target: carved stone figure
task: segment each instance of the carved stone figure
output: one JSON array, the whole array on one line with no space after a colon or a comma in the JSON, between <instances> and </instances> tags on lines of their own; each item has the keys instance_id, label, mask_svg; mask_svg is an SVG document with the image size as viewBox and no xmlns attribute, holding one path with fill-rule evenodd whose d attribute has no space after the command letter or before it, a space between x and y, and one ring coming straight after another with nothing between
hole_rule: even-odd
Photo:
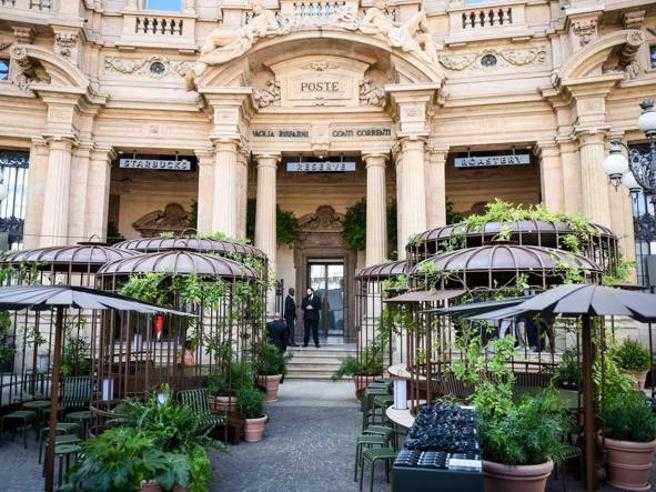
<instances>
[{"instance_id":1,"label":"carved stone figure","mask_svg":"<svg viewBox=\"0 0 656 492\"><path fill-rule=\"evenodd\" d=\"M361 103L373 106L384 106L385 100L385 90L375 85L372 80L367 77L365 77L361 83L359 89L359 99Z\"/></svg>"},{"instance_id":2,"label":"carved stone figure","mask_svg":"<svg viewBox=\"0 0 656 492\"><path fill-rule=\"evenodd\" d=\"M376 0L373 7L369 8L359 25L359 29L362 33L382 36L389 42L391 46L416 55L427 60L433 64L437 63L437 49L433 41L424 12L420 11L402 23L395 22L387 12L386 0Z\"/></svg>"},{"instance_id":3,"label":"carved stone figure","mask_svg":"<svg viewBox=\"0 0 656 492\"><path fill-rule=\"evenodd\" d=\"M155 237L165 232L175 232L180 233L193 227L191 215L178 203L171 203L166 206L164 210L156 210L145 215L132 224L133 228L139 232L144 237Z\"/></svg>"},{"instance_id":4,"label":"carved stone figure","mask_svg":"<svg viewBox=\"0 0 656 492\"><path fill-rule=\"evenodd\" d=\"M254 0L253 7L253 16L247 24L237 29L228 29L220 27L211 32L202 48L198 61L187 74L187 85L193 88L193 80L203 74L209 65L221 64L238 57L242 55L259 39L280 34L281 28L274 12L263 7L260 0Z\"/></svg>"},{"instance_id":5,"label":"carved stone figure","mask_svg":"<svg viewBox=\"0 0 656 492\"><path fill-rule=\"evenodd\" d=\"M302 216L299 220L299 226L302 231L323 232L328 232L341 231L343 228L343 224L344 216L336 212L332 206L328 205L323 205L318 207L315 212Z\"/></svg>"},{"instance_id":6,"label":"carved stone figure","mask_svg":"<svg viewBox=\"0 0 656 492\"><path fill-rule=\"evenodd\" d=\"M274 79L272 79L267 82L267 86L261 89L255 90L252 96L253 103L256 108L263 109L281 100L281 90L279 82Z\"/></svg>"}]
</instances>

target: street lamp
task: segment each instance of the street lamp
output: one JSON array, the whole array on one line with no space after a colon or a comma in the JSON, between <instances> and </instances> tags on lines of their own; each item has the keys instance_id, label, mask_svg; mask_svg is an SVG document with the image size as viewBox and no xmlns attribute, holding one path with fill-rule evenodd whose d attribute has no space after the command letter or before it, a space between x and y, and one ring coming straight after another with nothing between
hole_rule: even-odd
<instances>
[{"instance_id":1,"label":"street lamp","mask_svg":"<svg viewBox=\"0 0 656 492\"><path fill-rule=\"evenodd\" d=\"M642 112L638 120L638 126L645 134L648 140L649 152L644 154L636 149L630 149L621 140L611 140L609 154L603 163L604 168L612 183L617 187L622 183L634 194L642 191L656 206L656 112L653 99L646 99L640 105ZM629 157L628 161L623 152L623 148L627 149Z\"/></svg>"}]
</instances>

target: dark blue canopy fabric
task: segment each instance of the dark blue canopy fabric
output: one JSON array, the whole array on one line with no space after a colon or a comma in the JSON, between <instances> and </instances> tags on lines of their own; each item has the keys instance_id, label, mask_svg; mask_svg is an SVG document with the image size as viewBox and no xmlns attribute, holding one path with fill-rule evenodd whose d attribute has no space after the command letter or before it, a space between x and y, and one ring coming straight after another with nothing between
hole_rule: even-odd
<instances>
[{"instance_id":1,"label":"dark blue canopy fabric","mask_svg":"<svg viewBox=\"0 0 656 492\"><path fill-rule=\"evenodd\" d=\"M63 286L15 286L0 288L0 310L21 310L25 309L38 310L46 310L58 307L80 309L129 311L147 314L165 313L183 316L194 316L187 313L168 309L158 306L141 302L118 294L81 287Z\"/></svg>"}]
</instances>

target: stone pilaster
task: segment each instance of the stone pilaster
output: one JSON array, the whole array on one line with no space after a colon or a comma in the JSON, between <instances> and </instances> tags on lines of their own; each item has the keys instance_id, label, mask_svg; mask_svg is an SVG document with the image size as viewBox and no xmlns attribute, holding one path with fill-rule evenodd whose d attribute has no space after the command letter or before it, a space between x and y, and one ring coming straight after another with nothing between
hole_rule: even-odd
<instances>
[{"instance_id":1,"label":"stone pilaster","mask_svg":"<svg viewBox=\"0 0 656 492\"><path fill-rule=\"evenodd\" d=\"M255 156L257 164L257 185L255 231L255 246L267 255L269 262L269 279L274 281L276 273L277 233L276 226L277 184L276 186L277 166L280 159L280 154L261 154ZM267 295L269 311L275 307L275 289L271 289Z\"/></svg>"},{"instance_id":2,"label":"stone pilaster","mask_svg":"<svg viewBox=\"0 0 656 492\"><path fill-rule=\"evenodd\" d=\"M68 138L61 138L53 137L48 140L49 151L48 162L48 167L44 197L40 245L45 246L52 246L65 244L69 242L68 228L69 224L69 203L70 179L73 141Z\"/></svg>"},{"instance_id":3,"label":"stone pilaster","mask_svg":"<svg viewBox=\"0 0 656 492\"><path fill-rule=\"evenodd\" d=\"M212 225L213 232L221 232L232 238L238 237L239 210L239 203L240 199L238 195L239 179L238 148L239 142L235 139L217 139L214 144L215 148L214 179Z\"/></svg>"},{"instance_id":4,"label":"stone pilaster","mask_svg":"<svg viewBox=\"0 0 656 492\"><path fill-rule=\"evenodd\" d=\"M386 259L387 241L386 204L386 155L382 153L363 154L364 160L366 164L367 180L366 243L366 266L381 263Z\"/></svg>"},{"instance_id":5,"label":"stone pilaster","mask_svg":"<svg viewBox=\"0 0 656 492\"><path fill-rule=\"evenodd\" d=\"M91 153L89 165L86 197L85 218L85 236L90 237L94 236L102 241L107 240L107 227L109 211L109 202L111 179L111 164L116 155L112 148L94 148Z\"/></svg>"},{"instance_id":6,"label":"stone pilaster","mask_svg":"<svg viewBox=\"0 0 656 492\"><path fill-rule=\"evenodd\" d=\"M580 144L581 187L582 201L582 213L591 220L604 226L611 227L611 222L608 196L608 181L603 169L603 161L606 155L605 144L605 135L601 132L586 132L579 136Z\"/></svg>"},{"instance_id":7,"label":"stone pilaster","mask_svg":"<svg viewBox=\"0 0 656 492\"><path fill-rule=\"evenodd\" d=\"M249 153L241 145L239 148L237 157L238 169L237 177L238 181L237 185L238 199L238 217L237 238L246 238L247 209L248 205L248 184L249 162Z\"/></svg>"},{"instance_id":8,"label":"stone pilaster","mask_svg":"<svg viewBox=\"0 0 656 492\"><path fill-rule=\"evenodd\" d=\"M564 185L563 168L560 151L555 141L549 141L547 142L539 142L536 149L540 163L541 188L542 204L549 210L553 212L563 212L565 207L564 204Z\"/></svg>"},{"instance_id":9,"label":"stone pilaster","mask_svg":"<svg viewBox=\"0 0 656 492\"><path fill-rule=\"evenodd\" d=\"M28 180L25 223L24 228L24 238L23 243L25 249L31 249L39 247L41 243L41 234L43 207L46 190L46 183L48 171L49 149L47 142L41 138L37 138L32 140L30 148L30 164L28 170Z\"/></svg>"},{"instance_id":10,"label":"stone pilaster","mask_svg":"<svg viewBox=\"0 0 656 492\"><path fill-rule=\"evenodd\" d=\"M448 153L448 149L430 147L428 150L425 168L426 176L426 212L427 228L433 228L446 225L446 164Z\"/></svg>"},{"instance_id":11,"label":"stone pilaster","mask_svg":"<svg viewBox=\"0 0 656 492\"><path fill-rule=\"evenodd\" d=\"M89 240L85 230L86 222L86 213L90 166L90 159L93 148L93 142L86 140L78 143L72 150L69 191L69 220L68 235L71 242Z\"/></svg>"},{"instance_id":12,"label":"stone pilaster","mask_svg":"<svg viewBox=\"0 0 656 492\"><path fill-rule=\"evenodd\" d=\"M560 151L562 167L563 181L563 205L565 213L570 214L578 214L582 213L581 180L581 171L578 147L577 143L573 140L568 139L560 141Z\"/></svg>"},{"instance_id":13,"label":"stone pilaster","mask_svg":"<svg viewBox=\"0 0 656 492\"><path fill-rule=\"evenodd\" d=\"M198 233L202 235L212 234L213 220L214 180L215 152L213 148L194 151L198 161L199 174L198 183L197 210L197 221L196 228Z\"/></svg>"},{"instance_id":14,"label":"stone pilaster","mask_svg":"<svg viewBox=\"0 0 656 492\"><path fill-rule=\"evenodd\" d=\"M426 204L425 183L424 150L425 140L421 138L404 137L401 141L400 160L402 172L397 174L397 183L402 197L400 217L401 221L398 226L399 232L399 259L405 259L405 246L413 236L426 230Z\"/></svg>"}]
</instances>

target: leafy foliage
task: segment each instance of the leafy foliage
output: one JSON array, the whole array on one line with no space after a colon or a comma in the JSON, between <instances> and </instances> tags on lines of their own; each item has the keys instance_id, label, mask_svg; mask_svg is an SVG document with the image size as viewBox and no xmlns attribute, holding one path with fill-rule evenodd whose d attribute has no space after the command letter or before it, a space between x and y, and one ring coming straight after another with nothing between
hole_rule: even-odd
<instances>
[{"instance_id":1,"label":"leafy foliage","mask_svg":"<svg viewBox=\"0 0 656 492\"><path fill-rule=\"evenodd\" d=\"M342 237L348 248L358 251L364 249L366 245L366 200L362 199L347 209L344 217L343 226Z\"/></svg>"},{"instance_id":2,"label":"leafy foliage","mask_svg":"<svg viewBox=\"0 0 656 492\"><path fill-rule=\"evenodd\" d=\"M626 393L614 394L607 399L602 407L601 416L603 423L605 436L617 440L637 442L649 442L656 439L656 417L653 413L650 403L641 392L633 390Z\"/></svg>"},{"instance_id":3,"label":"leafy foliage","mask_svg":"<svg viewBox=\"0 0 656 492\"><path fill-rule=\"evenodd\" d=\"M647 371L651 366L651 355L649 350L642 346L638 341L632 340L627 338L620 344L611 348L610 355L619 367L621 369L629 371Z\"/></svg>"},{"instance_id":4,"label":"leafy foliage","mask_svg":"<svg viewBox=\"0 0 656 492\"><path fill-rule=\"evenodd\" d=\"M291 354L286 355L275 345L267 341L266 341L258 346L256 363L256 367L258 374L265 375L277 375L286 373L287 361L291 358Z\"/></svg>"},{"instance_id":5,"label":"leafy foliage","mask_svg":"<svg viewBox=\"0 0 656 492\"><path fill-rule=\"evenodd\" d=\"M563 352L559 366L556 369L552 382L556 386L571 389L576 389L580 387L581 378L580 363L575 350L570 349Z\"/></svg>"},{"instance_id":6,"label":"leafy foliage","mask_svg":"<svg viewBox=\"0 0 656 492\"><path fill-rule=\"evenodd\" d=\"M253 419L262 417L264 414L264 394L259 389L252 387L243 387L237 391L237 407L241 417L247 419Z\"/></svg>"},{"instance_id":7,"label":"leafy foliage","mask_svg":"<svg viewBox=\"0 0 656 492\"><path fill-rule=\"evenodd\" d=\"M277 206L276 213L276 234L278 243L292 247L298 238L300 233L300 226L299 221L293 212L284 210Z\"/></svg>"},{"instance_id":8,"label":"leafy foliage","mask_svg":"<svg viewBox=\"0 0 656 492\"><path fill-rule=\"evenodd\" d=\"M339 380L347 376L374 376L382 374L384 367L382 354L383 348L380 338L379 340L365 348L357 357L349 356L342 359L340 366L336 372L332 376L333 381Z\"/></svg>"},{"instance_id":9,"label":"leafy foliage","mask_svg":"<svg viewBox=\"0 0 656 492\"><path fill-rule=\"evenodd\" d=\"M238 360L235 358L231 358L221 365L220 370L209 375L207 382L207 391L212 396L229 396L234 394L242 388L250 388L254 387L254 376L252 363L248 360L244 359Z\"/></svg>"}]
</instances>

